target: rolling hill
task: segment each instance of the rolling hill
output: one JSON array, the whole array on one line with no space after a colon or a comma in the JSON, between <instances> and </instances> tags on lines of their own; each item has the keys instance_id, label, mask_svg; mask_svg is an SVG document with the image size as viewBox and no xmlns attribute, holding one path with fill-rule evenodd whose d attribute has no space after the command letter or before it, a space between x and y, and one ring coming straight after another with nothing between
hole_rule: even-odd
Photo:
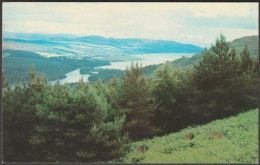
<instances>
[{"instance_id":1,"label":"rolling hill","mask_svg":"<svg viewBox=\"0 0 260 165\"><path fill-rule=\"evenodd\" d=\"M231 45L231 47L235 47L237 51L237 53L238 53L242 52L246 44L248 45L248 48L252 56L258 56L259 54L259 36L255 35L251 36L248 36L240 38L234 40L230 43Z\"/></svg>"},{"instance_id":2,"label":"rolling hill","mask_svg":"<svg viewBox=\"0 0 260 165\"><path fill-rule=\"evenodd\" d=\"M94 56L100 56L104 57L111 56L124 56L132 54L160 53L195 53L199 52L203 50L202 48L195 45L189 44L184 44L177 42L173 41L159 40L143 39L135 38L119 39L115 38L107 38L99 36L89 36L77 37L73 35L69 35L61 34L59 35L41 34L13 33L7 32L3 32L3 49L9 49L24 50L45 53L54 53L60 55L66 56L68 54L75 56L73 57Z\"/></svg>"},{"instance_id":3,"label":"rolling hill","mask_svg":"<svg viewBox=\"0 0 260 165\"><path fill-rule=\"evenodd\" d=\"M82 59L73 59L61 57L53 57L47 58L40 55L40 54L29 51L19 50L11 50L7 49L2 51L3 57L2 59L3 63L3 69L4 73L7 77L8 82L12 84L13 84L18 80L18 76L24 79L28 76L28 74L31 69L33 64L35 65L36 69L36 71L41 73L45 73L48 79L51 80L61 79L66 78L65 74L69 72L78 68L85 67L96 67L110 64L107 61L91 58L86 57Z\"/></svg>"},{"instance_id":4,"label":"rolling hill","mask_svg":"<svg viewBox=\"0 0 260 165\"><path fill-rule=\"evenodd\" d=\"M78 61L80 63L80 59L89 58L87 63L91 66L100 66L100 64L106 64L110 61L129 60L127 54L158 52L172 52L184 51L182 52L196 51L200 52L202 48L187 44L183 44L173 41L138 39L122 39L106 38L99 36L95 36L79 37L71 35L55 35L8 33L4 33L4 37L14 37L12 38L3 38L3 67L9 81L13 83L17 80L18 75L23 77L27 74L31 67L32 63L35 63L40 72L45 72L51 80L55 80L57 77L64 78L65 73L80 66L86 66L85 64L75 65L74 62L68 66L60 60L59 61L62 66L59 72L53 72L52 68L54 69L56 64L52 63L54 58L50 59L40 58L39 53L42 57L43 52L48 55L57 55L70 57L67 61ZM235 40L230 43L231 47L235 47L238 53L242 51L246 43L252 56L258 56L258 36L247 36ZM183 68L190 67L202 59L202 53L197 53L191 57L184 57L170 62L174 69L180 67ZM120 76L120 71L106 69L104 70L99 70L99 74L93 74L89 77L90 83L95 81L99 78L106 80L110 80L116 72L116 76ZM152 77L154 72L163 64L151 65L143 68L143 72L146 77ZM89 56L96 56L102 56L103 61L98 58L94 59L89 63L90 60ZM81 58L74 60L72 60L72 56ZM101 63L97 65L92 62ZM26 57L26 53L30 56L31 57ZM33 54L36 57L32 57Z\"/></svg>"},{"instance_id":5,"label":"rolling hill","mask_svg":"<svg viewBox=\"0 0 260 165\"><path fill-rule=\"evenodd\" d=\"M67 40L70 39L74 39L79 37L80 36L69 34L50 34L34 33L16 33L3 31L3 38L21 39L24 40L57 40L62 38Z\"/></svg>"},{"instance_id":6,"label":"rolling hill","mask_svg":"<svg viewBox=\"0 0 260 165\"><path fill-rule=\"evenodd\" d=\"M237 39L236 39L231 42L230 43L231 47L233 47L237 50L237 54L239 57L240 52L242 52L245 46L248 45L248 48L251 56L258 57L259 53L259 47L258 49L259 43L258 41L259 37L257 36L246 36L248 37L244 37ZM183 57L181 58L170 62L173 68L175 68L182 67L180 68L193 67L191 66L195 63L198 63L202 58L202 54L200 53L198 53L191 57ZM153 65L147 66L143 68L143 71L146 77L151 77L152 75L155 71L157 69L164 64L160 64L158 65Z\"/></svg>"},{"instance_id":7,"label":"rolling hill","mask_svg":"<svg viewBox=\"0 0 260 165\"><path fill-rule=\"evenodd\" d=\"M188 53L199 52L203 49L199 47L191 44L184 44L173 41L158 40L142 39L132 38L124 39L106 38L99 36L86 36L88 37L83 37L75 39L74 41L76 41L97 45L102 45L115 47L123 49L125 53L137 54L148 53Z\"/></svg>"}]
</instances>

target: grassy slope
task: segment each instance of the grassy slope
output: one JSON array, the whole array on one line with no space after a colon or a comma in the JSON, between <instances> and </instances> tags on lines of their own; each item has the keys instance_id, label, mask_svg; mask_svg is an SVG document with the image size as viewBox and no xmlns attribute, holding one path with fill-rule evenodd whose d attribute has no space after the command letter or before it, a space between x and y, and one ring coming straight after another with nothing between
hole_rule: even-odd
<instances>
[{"instance_id":1,"label":"grassy slope","mask_svg":"<svg viewBox=\"0 0 260 165\"><path fill-rule=\"evenodd\" d=\"M170 134L166 136L153 138L149 140L139 141L131 144L131 149L129 153L119 161L124 162L157 163L258 163L258 108L245 113L242 113L236 116L225 119L214 121L208 124L191 128L187 128L179 132ZM187 134L194 135L194 138L189 142L187 138L183 138L182 136ZM137 152L137 148L142 147L146 146L146 152ZM218 140L218 132L222 134L222 138ZM215 133L215 139L212 141L212 134Z\"/></svg>"}]
</instances>

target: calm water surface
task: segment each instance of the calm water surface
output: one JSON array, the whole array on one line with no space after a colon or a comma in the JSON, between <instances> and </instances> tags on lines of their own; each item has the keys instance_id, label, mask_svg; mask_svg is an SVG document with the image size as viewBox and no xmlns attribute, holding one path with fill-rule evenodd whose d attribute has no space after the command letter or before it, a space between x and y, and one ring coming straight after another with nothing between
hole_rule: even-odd
<instances>
[{"instance_id":1,"label":"calm water surface","mask_svg":"<svg viewBox=\"0 0 260 165\"><path fill-rule=\"evenodd\" d=\"M189 57L190 57L196 53L157 53L155 54L143 54L129 55L131 56L139 58L140 60L135 61L119 62L110 62L111 65L101 66L102 67L97 67L95 68L110 69L116 69L125 70L127 66L130 66L131 64L131 62L136 62L141 63L143 67L150 65L156 64L160 64L165 62L168 61L172 61L182 57L182 56Z\"/></svg>"},{"instance_id":2,"label":"calm water surface","mask_svg":"<svg viewBox=\"0 0 260 165\"><path fill-rule=\"evenodd\" d=\"M80 74L80 68L75 70L74 70L66 74L66 78L60 80L61 85L62 84L69 83L73 83L78 82L82 77L84 82L88 82L88 77L91 75L87 74ZM57 81L55 80L56 81L51 81L52 85L53 84Z\"/></svg>"},{"instance_id":3,"label":"calm water surface","mask_svg":"<svg viewBox=\"0 0 260 165\"><path fill-rule=\"evenodd\" d=\"M117 69L124 70L131 65L131 62L136 62L141 63L143 67L150 65L163 63L167 61L172 61L182 57L182 56L189 57L190 57L196 53L157 53L155 54L143 54L129 55L131 56L139 58L140 60L133 61L119 62L110 62L111 65L101 66L102 67L97 67L95 68L110 69ZM66 78L60 80L61 85L62 84L69 83L73 83L78 82L82 77L84 82L88 82L89 74L80 74L80 68L77 69L67 73L66 76ZM57 81L55 80L50 82L53 84ZM12 84L12 87L14 87L14 84ZM97 72L94 73L97 74Z\"/></svg>"},{"instance_id":4,"label":"calm water surface","mask_svg":"<svg viewBox=\"0 0 260 165\"><path fill-rule=\"evenodd\" d=\"M127 67L131 65L131 62L136 62L141 63L143 67L150 65L163 63L167 61L172 61L182 57L182 56L189 57L190 57L195 54L193 53L158 53L154 54L143 54L129 55L131 56L139 58L140 60L135 61L117 62L110 62L111 65L101 66L102 67L97 67L95 68L110 69L116 69L125 70L126 68ZM68 83L73 83L78 82L80 78L84 78L83 79L84 82L88 82L89 74L80 74L80 70L81 68L74 70L66 74L66 78L65 79L61 79L60 82L61 84ZM53 81L51 83L53 84L57 81Z\"/></svg>"}]
</instances>

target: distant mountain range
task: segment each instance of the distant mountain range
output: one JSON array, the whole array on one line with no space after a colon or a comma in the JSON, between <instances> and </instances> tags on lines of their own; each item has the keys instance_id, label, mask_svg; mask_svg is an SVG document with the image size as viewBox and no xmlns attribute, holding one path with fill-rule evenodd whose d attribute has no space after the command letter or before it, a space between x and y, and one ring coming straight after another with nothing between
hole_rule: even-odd
<instances>
[{"instance_id":1,"label":"distant mountain range","mask_svg":"<svg viewBox=\"0 0 260 165\"><path fill-rule=\"evenodd\" d=\"M195 53L199 52L203 50L202 48L192 44L184 44L177 42L173 41L159 40L143 39L133 38L124 39L110 38L106 38L99 36L88 36L80 37L75 35L61 34L53 34L55 35L47 34L39 34L17 33L3 32L3 41L6 42L29 44L42 45L48 45L48 49L51 46L61 46L59 49L64 49L60 48L65 46L66 50L71 49L70 51L74 52L76 47L74 45L82 46L76 49L84 48L83 52L75 52L75 54L79 54L81 53L85 54L102 55L102 56L106 54L113 55L113 53L117 55L134 54L157 53ZM58 53L54 49L52 53ZM103 50L101 51L100 47L103 47ZM29 45L24 45L25 48ZM25 50L31 50L29 48ZM94 50L96 47L98 50ZM66 53L64 50L62 53ZM44 50L39 50L40 52Z\"/></svg>"},{"instance_id":2,"label":"distant mountain range","mask_svg":"<svg viewBox=\"0 0 260 165\"><path fill-rule=\"evenodd\" d=\"M24 40L50 40L54 39L55 40L60 38L67 39L71 39L80 37L80 36L69 34L49 34L33 33L21 33L5 32L4 30L3 34L3 38L21 39Z\"/></svg>"},{"instance_id":3,"label":"distant mountain range","mask_svg":"<svg viewBox=\"0 0 260 165\"><path fill-rule=\"evenodd\" d=\"M92 44L101 45L114 46L112 47L122 48L130 51L134 49L136 51L146 53L190 53L199 52L204 49L195 45L189 44L183 44L178 42L172 41L159 40L141 39L134 38L124 39L106 38L98 36L89 36L85 37L81 37L73 40L76 41Z\"/></svg>"}]
</instances>

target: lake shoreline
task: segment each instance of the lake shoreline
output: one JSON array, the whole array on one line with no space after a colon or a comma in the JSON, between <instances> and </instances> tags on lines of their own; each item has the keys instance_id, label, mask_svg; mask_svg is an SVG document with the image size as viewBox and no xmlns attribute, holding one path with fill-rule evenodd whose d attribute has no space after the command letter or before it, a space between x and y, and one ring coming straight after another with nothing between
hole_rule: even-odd
<instances>
[{"instance_id":1,"label":"lake shoreline","mask_svg":"<svg viewBox=\"0 0 260 165\"><path fill-rule=\"evenodd\" d=\"M178 59L184 57L182 56L189 57L190 57L196 54L195 53L154 53L150 54L138 54L128 55L133 57L133 59L140 59L138 60L132 60L121 62L110 62L109 61L110 65L105 65L93 68L96 75L97 70L102 69L121 70L126 70L126 68L130 66L133 61L133 63L137 62L143 66L141 67L145 67L151 65L158 65L166 62L167 61L174 61ZM84 82L91 82L87 79L91 76L92 70L91 73L82 74L81 75L80 70L88 67L83 67L76 69L69 72L64 75L67 77L59 80L62 85L66 83L77 83L82 77ZM56 83L58 79L50 81L52 85ZM15 84L11 84L12 88L16 85Z\"/></svg>"}]
</instances>

